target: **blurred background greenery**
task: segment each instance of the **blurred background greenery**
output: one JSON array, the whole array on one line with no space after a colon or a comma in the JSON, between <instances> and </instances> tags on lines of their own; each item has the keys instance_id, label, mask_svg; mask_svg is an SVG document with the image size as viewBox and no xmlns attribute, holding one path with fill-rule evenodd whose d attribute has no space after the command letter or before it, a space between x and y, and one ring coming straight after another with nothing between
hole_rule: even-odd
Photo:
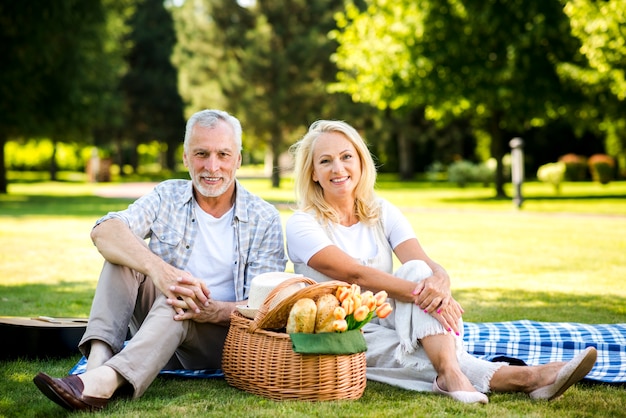
<instances>
[{"instance_id":1,"label":"blurred background greenery","mask_svg":"<svg viewBox=\"0 0 626 418\"><path fill-rule=\"evenodd\" d=\"M0 193L6 193L9 182L38 179L103 181L132 180L180 175L181 145L186 117L202 108L223 108L241 118L244 128L244 165L263 165L262 175L278 188L290 165L287 149L315 119L345 119L364 133L383 173L398 173L399 180L449 180L462 187L472 182L490 185L493 197L506 197L510 171L509 141L516 136L524 139L526 177L551 184L556 195L564 181L596 181L603 184L626 176L626 87L625 0L598 2L591 0L450 1L380 0L36 0L0 2L0 87Z\"/></svg>"}]
</instances>

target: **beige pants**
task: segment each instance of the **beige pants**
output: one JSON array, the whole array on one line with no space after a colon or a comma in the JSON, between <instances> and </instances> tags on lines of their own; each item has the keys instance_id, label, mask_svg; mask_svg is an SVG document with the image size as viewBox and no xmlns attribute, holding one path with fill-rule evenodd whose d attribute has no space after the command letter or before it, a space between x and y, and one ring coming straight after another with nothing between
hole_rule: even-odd
<instances>
[{"instance_id":1,"label":"beige pants","mask_svg":"<svg viewBox=\"0 0 626 418\"><path fill-rule=\"evenodd\" d=\"M116 354L104 364L114 369L133 386L135 399L142 395L162 369L221 369L222 351L228 328L221 326L191 321L174 321L174 309L166 303L166 298L154 285L151 279L128 268L105 262L96 290L86 331L78 346L85 356L89 356L90 340L99 340L108 344ZM132 337L123 349L129 329Z\"/></svg>"}]
</instances>

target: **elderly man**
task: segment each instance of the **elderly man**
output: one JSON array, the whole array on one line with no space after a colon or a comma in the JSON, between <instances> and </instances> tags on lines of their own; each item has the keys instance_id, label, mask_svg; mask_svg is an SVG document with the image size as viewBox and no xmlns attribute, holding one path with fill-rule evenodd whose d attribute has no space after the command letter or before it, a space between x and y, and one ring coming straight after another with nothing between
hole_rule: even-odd
<instances>
[{"instance_id":1,"label":"elderly man","mask_svg":"<svg viewBox=\"0 0 626 418\"><path fill-rule=\"evenodd\" d=\"M162 369L197 369L220 368L223 346L227 333L230 315L238 304L245 304L251 278L264 272L283 271L286 263L280 217L278 211L268 203L246 191L236 179L235 174L241 164L242 130L239 121L228 113L217 110L204 110L193 115L186 124L183 160L192 180L169 180L157 185L153 191L137 200L125 210L111 213L98 220L91 233L91 238L105 261L97 286L86 331L78 347L88 357L87 372L58 379L39 372L33 382L49 398L66 409L95 411L105 407L118 388L131 385L135 399L141 396ZM129 326L132 337L124 348Z\"/></svg>"}]
</instances>

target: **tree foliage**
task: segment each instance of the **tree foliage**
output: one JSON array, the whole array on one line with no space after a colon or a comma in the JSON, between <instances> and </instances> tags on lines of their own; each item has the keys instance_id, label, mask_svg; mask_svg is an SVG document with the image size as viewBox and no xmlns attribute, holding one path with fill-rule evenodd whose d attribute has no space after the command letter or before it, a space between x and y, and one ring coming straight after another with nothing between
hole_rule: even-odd
<instances>
[{"instance_id":1,"label":"tree foliage","mask_svg":"<svg viewBox=\"0 0 626 418\"><path fill-rule=\"evenodd\" d=\"M188 0L183 6L186 21L194 21L196 26L207 29L198 35L213 44L200 46L184 28L180 55L199 72L192 74L189 68L185 70L183 81L187 97L192 97L195 104L203 89L208 98L213 98L239 117L244 123L249 142L251 137L268 146L272 162L272 184L278 187L280 180L280 155L309 123L326 115L337 115L332 111L346 102L347 97L329 97L325 85L334 80L336 68L329 58L336 48L336 43L328 38L328 32L335 28L334 13L343 9L343 0L291 0L280 2L269 0L257 0L252 6L244 7L234 1L218 0L214 1ZM220 94L213 92L209 95L208 89L212 86L219 86Z\"/></svg>"},{"instance_id":2,"label":"tree foliage","mask_svg":"<svg viewBox=\"0 0 626 418\"><path fill-rule=\"evenodd\" d=\"M621 166L626 167L626 81L625 77L626 65L626 0L601 1L583 0L566 1L564 9L570 20L572 34L581 41L581 51L587 59L588 65L576 65L576 63L564 63L559 66L559 73L563 79L570 81L581 89L588 98L576 115L576 125L592 128L597 126L606 136L606 149L609 154L621 159Z\"/></svg>"},{"instance_id":3,"label":"tree foliage","mask_svg":"<svg viewBox=\"0 0 626 418\"><path fill-rule=\"evenodd\" d=\"M90 129L101 108L100 94L106 86L107 79L100 71L106 18L105 12L99 0L44 0L20 2L1 2L0 7L0 56L4 57L0 71L0 182L0 193L6 193L7 188L4 147L9 138L48 136L54 140L58 139L81 141L90 136Z\"/></svg>"},{"instance_id":4,"label":"tree foliage","mask_svg":"<svg viewBox=\"0 0 626 418\"><path fill-rule=\"evenodd\" d=\"M185 124L183 103L178 91L178 79L177 70L172 63L171 58L177 40L172 16L165 6L163 0L137 0L135 13L130 18L129 25L132 29L128 38L131 46L127 56L128 71L121 80L121 88L124 94L126 123L124 135L132 140L134 151L139 144L157 140L166 145L166 156L163 166L173 169L175 165L175 153L183 138Z\"/></svg>"},{"instance_id":5,"label":"tree foliage","mask_svg":"<svg viewBox=\"0 0 626 418\"><path fill-rule=\"evenodd\" d=\"M579 53L580 41L570 33L569 20L560 3L537 0L504 1L452 0L445 1L425 0L369 0L365 12L350 4L339 20L340 31L335 33L340 45L335 56L340 72L335 89L350 93L355 100L371 102L381 108L425 108L427 118L444 123L459 117L470 118L475 129L490 134L491 154L499 162L496 174L496 194L504 197L502 167L502 158L506 152L508 140L533 127L542 125L551 120L566 117L584 98L581 91L559 78L558 66L565 63L586 67L586 58Z\"/></svg>"}]
</instances>

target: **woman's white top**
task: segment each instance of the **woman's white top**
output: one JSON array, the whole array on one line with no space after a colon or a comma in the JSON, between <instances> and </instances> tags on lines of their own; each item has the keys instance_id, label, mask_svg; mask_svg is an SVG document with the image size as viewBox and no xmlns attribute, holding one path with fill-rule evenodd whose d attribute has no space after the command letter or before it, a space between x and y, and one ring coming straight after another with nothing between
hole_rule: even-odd
<instances>
[{"instance_id":1,"label":"woman's white top","mask_svg":"<svg viewBox=\"0 0 626 418\"><path fill-rule=\"evenodd\" d=\"M391 273L393 266L392 249L403 242L416 236L409 222L400 210L384 199L378 199L381 209L381 216L379 222L375 225L367 225L360 222L348 227L341 225L318 220L313 213L299 211L295 212L288 220L286 226L287 247L289 258L293 262L295 271L318 281L332 280L307 266L308 262L312 256L330 245L335 245L362 264L380 269Z\"/></svg>"}]
</instances>

